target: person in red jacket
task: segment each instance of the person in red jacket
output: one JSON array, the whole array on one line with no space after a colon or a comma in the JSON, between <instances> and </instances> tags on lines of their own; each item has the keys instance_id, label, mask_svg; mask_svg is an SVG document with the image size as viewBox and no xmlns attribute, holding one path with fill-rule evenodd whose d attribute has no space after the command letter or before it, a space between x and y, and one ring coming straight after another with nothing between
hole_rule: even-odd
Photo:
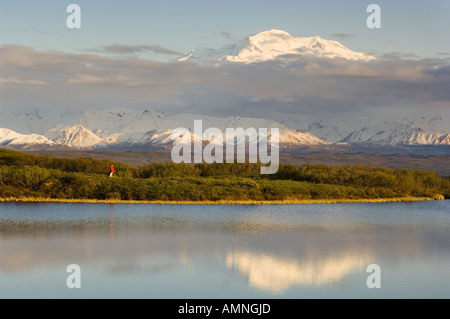
<instances>
[{"instance_id":1,"label":"person in red jacket","mask_svg":"<svg viewBox=\"0 0 450 319\"><path fill-rule=\"evenodd\" d=\"M111 165L110 170L110 179L112 177L114 173L114 169L113 165Z\"/></svg>"}]
</instances>

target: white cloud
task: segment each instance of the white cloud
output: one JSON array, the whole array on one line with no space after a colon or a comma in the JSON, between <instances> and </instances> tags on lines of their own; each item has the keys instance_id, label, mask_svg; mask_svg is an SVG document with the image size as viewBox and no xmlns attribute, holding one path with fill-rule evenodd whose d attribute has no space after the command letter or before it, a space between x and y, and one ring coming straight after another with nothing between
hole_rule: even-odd
<instances>
[{"instance_id":1,"label":"white cloud","mask_svg":"<svg viewBox=\"0 0 450 319\"><path fill-rule=\"evenodd\" d=\"M83 109L121 107L145 107L156 105L170 112L187 112L214 115L232 115L274 117L280 119L306 115L326 116L331 117L335 114L355 114L368 109L408 107L408 111L425 110L432 104L446 110L450 108L450 69L448 59L406 60L398 56L388 56L369 63L333 59L305 58L301 61L279 62L267 62L247 65L228 63L216 64L164 63L141 59L135 56L107 57L96 54L77 54L55 51L40 51L31 47L16 45L2 45L0 49L0 93L3 108L27 107L34 105L50 108L62 107Z\"/></svg>"},{"instance_id":2,"label":"white cloud","mask_svg":"<svg viewBox=\"0 0 450 319\"><path fill-rule=\"evenodd\" d=\"M9 78L1 78L0 76L0 85L11 84L15 84L34 85L45 85L46 83L42 81L36 80L23 80L15 78L7 77Z\"/></svg>"}]
</instances>

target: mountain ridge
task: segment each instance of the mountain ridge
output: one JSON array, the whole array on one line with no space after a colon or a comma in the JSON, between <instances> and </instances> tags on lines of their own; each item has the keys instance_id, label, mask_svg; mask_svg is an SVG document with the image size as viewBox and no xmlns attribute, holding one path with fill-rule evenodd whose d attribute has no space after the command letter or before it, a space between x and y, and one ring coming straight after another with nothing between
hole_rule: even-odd
<instances>
[{"instance_id":1,"label":"mountain ridge","mask_svg":"<svg viewBox=\"0 0 450 319\"><path fill-rule=\"evenodd\" d=\"M0 130L0 144L12 146L22 145L47 146L65 146L71 148L81 148L105 149L122 146L131 149L138 147L160 147L168 149L172 146L171 135L176 128L184 127L193 132L194 120L202 120L203 130L210 127L217 127L223 132L228 128L241 128L246 129L250 127L258 128L280 128L280 149L294 149L306 146L314 146L323 147L352 145L387 146L398 147L404 145L438 145L443 146L450 145L450 134L436 126L438 119L418 121L393 121L370 125L365 122L361 122L362 127L357 127L349 131L342 127L335 121L328 122L324 121L290 127L271 119L244 117L237 116L219 117L190 114L185 114L170 115L158 109L149 109L143 111L119 110L89 111L82 113L72 119L64 118L63 122L45 130L45 134L22 134L6 128ZM25 132L29 123L33 127L32 120L23 128Z\"/></svg>"}]
</instances>

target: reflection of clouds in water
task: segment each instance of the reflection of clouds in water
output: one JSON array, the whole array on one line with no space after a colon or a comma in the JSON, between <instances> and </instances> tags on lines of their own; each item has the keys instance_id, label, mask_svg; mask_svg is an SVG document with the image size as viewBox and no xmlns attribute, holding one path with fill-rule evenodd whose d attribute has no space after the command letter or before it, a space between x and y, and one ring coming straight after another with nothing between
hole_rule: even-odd
<instances>
[{"instance_id":1,"label":"reflection of clouds in water","mask_svg":"<svg viewBox=\"0 0 450 319\"><path fill-rule=\"evenodd\" d=\"M0 252L0 271L9 271L13 270L14 272L23 271L30 267L28 266L33 263L34 259L34 255L32 252L22 251L14 254L10 254L6 256Z\"/></svg>"},{"instance_id":2,"label":"reflection of clouds in water","mask_svg":"<svg viewBox=\"0 0 450 319\"><path fill-rule=\"evenodd\" d=\"M176 261L168 256L153 256L153 258L138 258L134 260L128 261L119 261L117 260L112 264L106 267L107 271L108 271L112 274L117 275L125 274L126 275L134 275L157 274L162 273L167 271L175 267Z\"/></svg>"},{"instance_id":3,"label":"reflection of clouds in water","mask_svg":"<svg viewBox=\"0 0 450 319\"><path fill-rule=\"evenodd\" d=\"M281 258L266 254L243 251L227 252L226 263L228 268L236 268L248 277L250 286L269 292L276 294L282 293L292 286L303 285L313 285L318 286L343 280L346 275L356 271L363 271L370 264L373 259L371 255L360 252L352 254L348 253L342 256L332 256L321 258L311 258L302 263L294 259Z\"/></svg>"},{"instance_id":4,"label":"reflection of clouds in water","mask_svg":"<svg viewBox=\"0 0 450 319\"><path fill-rule=\"evenodd\" d=\"M415 211L412 207L426 204L326 205L298 206L202 206L114 205L30 205L28 212L25 205L0 205L0 281L4 287L12 287L16 280L25 280L32 274L42 281L53 281L55 273L64 277L67 264L80 264L85 274L94 274L99 283L113 282L126 283L133 289L122 293L147 297L163 289L178 296L187 293L192 296L211 297L225 295L230 297L247 292L269 297L276 295L295 297L298 290L308 289L324 291L354 291L356 295L365 288L366 266L372 263L380 264L386 271L407 271L411 269L432 269L437 282L442 282L447 268L450 245L449 219L447 201L425 205L445 205L436 212L423 209ZM41 286L25 288L39 296ZM417 273L405 273L406 278L416 279ZM352 281L358 276L363 277L363 281ZM5 286L3 279L12 284Z\"/></svg>"},{"instance_id":5,"label":"reflection of clouds in water","mask_svg":"<svg viewBox=\"0 0 450 319\"><path fill-rule=\"evenodd\" d=\"M192 257L189 253L189 252L184 249L181 249L178 253L178 260L180 264L188 268L192 268L193 266Z\"/></svg>"}]
</instances>

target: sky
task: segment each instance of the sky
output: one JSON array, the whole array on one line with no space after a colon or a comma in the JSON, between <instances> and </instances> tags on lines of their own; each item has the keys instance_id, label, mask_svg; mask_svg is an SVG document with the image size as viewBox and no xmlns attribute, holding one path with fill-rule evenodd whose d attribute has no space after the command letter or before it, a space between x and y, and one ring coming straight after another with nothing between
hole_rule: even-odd
<instances>
[{"instance_id":1,"label":"sky","mask_svg":"<svg viewBox=\"0 0 450 319\"><path fill-rule=\"evenodd\" d=\"M157 1L134 0L128 1L97 1L24 0L18 1L0 0L0 43L14 43L28 45L42 49L52 49L75 52L118 43L133 45L140 44L161 46L178 52L187 53L195 47L208 47L217 48L229 43L231 39L240 40L252 34L274 28L284 30L292 34L303 36L311 36L318 35L324 38L335 38L354 50L360 51L385 53L398 52L426 57L433 57L440 52L449 51L450 41L448 37L450 4L447 0L421 1L377 1L382 10L382 28L378 30L368 29L365 22L368 15L366 8L371 1L332 0L326 1L303 1L231 0L226 2L206 0L186 1L179 0ZM66 26L66 7L72 3L78 4L82 11L82 30L69 30ZM156 59L165 59L156 55Z\"/></svg>"},{"instance_id":2,"label":"sky","mask_svg":"<svg viewBox=\"0 0 450 319\"><path fill-rule=\"evenodd\" d=\"M386 113L406 114L432 113L447 115L450 107L450 36L450 2L446 0L424 1L375 1L381 8L381 29L369 29L366 24L368 5L374 1L289 1L245 0L213 1L209 0L191 1L174 0L164 1L94 1L72 0L8 1L0 0L0 107L2 111L43 109L56 110L78 109L82 110L120 108L141 109L157 107L169 113L183 112L222 116L239 115L246 116L258 114L274 117L278 119L309 116L321 118L345 114L362 115L374 114L388 118ZM318 36L340 42L351 50L375 55L378 61L369 64L320 61L312 58L287 66L268 63L261 65L230 65L220 66L167 63L172 59L185 55L196 47L217 48L240 41L248 36L270 29L281 29L298 36ZM68 29L66 8L71 2L81 6L81 29Z\"/></svg>"}]
</instances>

